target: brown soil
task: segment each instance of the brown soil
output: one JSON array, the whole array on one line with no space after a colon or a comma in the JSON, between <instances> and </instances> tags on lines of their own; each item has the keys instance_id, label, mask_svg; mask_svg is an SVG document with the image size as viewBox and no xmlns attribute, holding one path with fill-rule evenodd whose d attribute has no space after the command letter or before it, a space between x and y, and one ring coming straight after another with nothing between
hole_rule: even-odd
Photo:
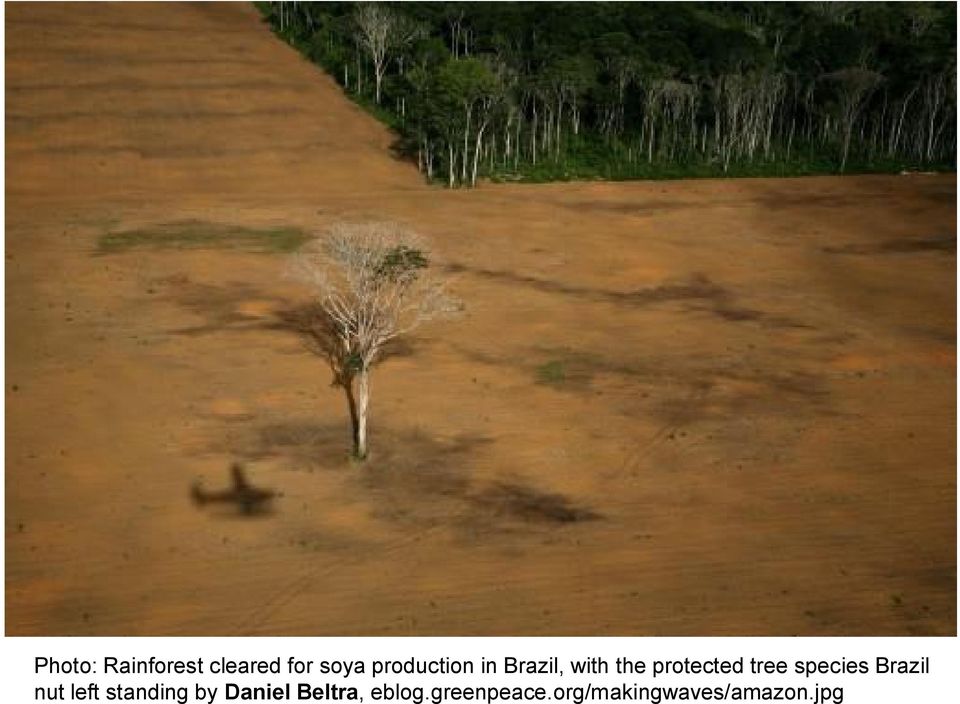
<instances>
[{"instance_id":1,"label":"brown soil","mask_svg":"<svg viewBox=\"0 0 960 704\"><path fill-rule=\"evenodd\" d=\"M956 633L955 176L929 176L497 186L453 193L423 184L412 167L390 156L390 134L341 96L333 82L274 38L247 5L17 4L7 5L6 436L6 625L8 634L950 634ZM468 307L460 320L423 329L375 371L371 460L363 466L348 461L347 409L321 361L310 356L286 321L308 294L284 276L284 256L261 246L231 246L229 233L321 228L336 219L397 219L429 235ZM244 514L228 503L194 504L189 497L195 480L211 493L227 486L234 459L245 460L250 483L279 493L271 510ZM145 238L204 227L226 236L205 247ZM102 247L108 233L131 246Z\"/></svg>"}]
</instances>

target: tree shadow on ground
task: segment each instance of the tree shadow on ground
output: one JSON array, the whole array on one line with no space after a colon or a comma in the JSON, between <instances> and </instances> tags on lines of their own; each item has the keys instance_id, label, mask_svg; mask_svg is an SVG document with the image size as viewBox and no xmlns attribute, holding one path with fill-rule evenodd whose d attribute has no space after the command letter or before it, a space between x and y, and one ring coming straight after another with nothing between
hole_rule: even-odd
<instances>
[{"instance_id":1,"label":"tree shadow on ground","mask_svg":"<svg viewBox=\"0 0 960 704\"><path fill-rule=\"evenodd\" d=\"M284 299L268 294L245 282L232 282L221 285L196 282L183 275L176 275L153 280L150 293L160 289L166 291L166 298L179 307L200 318L201 323L171 330L172 334L190 337L223 332L257 331L263 328L263 319L260 315L243 311L243 304L254 302L277 308L285 303Z\"/></svg>"},{"instance_id":2,"label":"tree shadow on ground","mask_svg":"<svg viewBox=\"0 0 960 704\"><path fill-rule=\"evenodd\" d=\"M357 500L369 503L371 515L378 519L415 528L443 525L455 529L469 526L471 534L476 535L510 527L562 525L601 518L599 513L562 494L539 488L514 477L478 481L474 471L475 463L493 442L489 437L473 434L439 438L416 428L400 430L378 424L372 430L370 455L365 462L352 461L349 429L346 425L322 424L303 419L286 419L252 424L245 428L229 427L224 442L210 449L249 460L278 460L291 471L332 472L337 481L344 481L345 500Z\"/></svg>"},{"instance_id":3,"label":"tree shadow on ground","mask_svg":"<svg viewBox=\"0 0 960 704\"><path fill-rule=\"evenodd\" d=\"M354 433L357 427L357 404L354 394L353 382L354 370L351 365L351 357L346 355L335 322L319 303L309 301L294 305L284 298L266 296L250 285L236 282L223 286L195 283L183 276L166 278L163 283L177 286L171 296L178 305L205 319L202 324L176 330L175 334L194 336L222 332L249 332L278 331L296 337L307 352L325 361L330 371L331 386L340 387L349 408ZM392 357L411 356L415 350L407 339L397 338L384 345L374 364L378 365ZM254 313L244 312L243 304L260 304ZM303 447L311 443L296 438L290 445Z\"/></svg>"},{"instance_id":4,"label":"tree shadow on ground","mask_svg":"<svg viewBox=\"0 0 960 704\"><path fill-rule=\"evenodd\" d=\"M221 285L193 282L187 276L179 275L154 280L153 285L159 288L170 288L168 299L181 308L203 319L200 324L171 330L174 335L195 336L225 332L251 332L278 331L295 335L309 352L328 361L337 358L339 351L339 343L333 322L319 303L311 301L292 303L289 299L266 293L246 282L231 282ZM377 361L379 363L392 357L406 357L414 354L414 348L408 338L396 338L385 345ZM255 304L264 310L253 312L244 309L244 304Z\"/></svg>"},{"instance_id":5,"label":"tree shadow on ground","mask_svg":"<svg viewBox=\"0 0 960 704\"><path fill-rule=\"evenodd\" d=\"M579 285L501 270L496 270L459 264L452 264L445 267L449 273L468 273L484 279L510 285L523 286L540 292L574 297L586 301L594 301L635 308L674 303L681 304L686 311L706 313L731 323L753 323L765 328L776 329L807 329L811 326L788 316L742 305L736 301L736 297L730 289L720 285L702 273L695 273L684 280L663 283L655 286L625 291L619 291L590 286Z\"/></svg>"},{"instance_id":6,"label":"tree shadow on ground","mask_svg":"<svg viewBox=\"0 0 960 704\"><path fill-rule=\"evenodd\" d=\"M489 511L492 515L504 515L535 523L572 523L597 519L602 516L592 510L573 504L569 498L561 494L544 492L513 482L497 482L470 497L475 507Z\"/></svg>"},{"instance_id":7,"label":"tree shadow on ground","mask_svg":"<svg viewBox=\"0 0 960 704\"><path fill-rule=\"evenodd\" d=\"M451 273L468 273L484 279L506 284L527 287L541 292L576 297L583 299L625 305L640 305L689 300L717 300L728 295L724 289L702 274L693 275L688 281L665 283L657 286L629 291L619 291L546 279L505 270L496 270L456 263L447 265L446 270Z\"/></svg>"},{"instance_id":8,"label":"tree shadow on ground","mask_svg":"<svg viewBox=\"0 0 960 704\"><path fill-rule=\"evenodd\" d=\"M577 503L574 498L534 486L518 478L487 480L476 480L471 469L473 461L493 441L485 436L463 435L450 439L433 438L418 429L380 439L381 451L362 467L358 477L366 493L377 500L377 516L402 523L429 524L442 523L459 528L474 536L526 526L530 528L556 526L601 518L599 513Z\"/></svg>"},{"instance_id":9,"label":"tree shadow on ground","mask_svg":"<svg viewBox=\"0 0 960 704\"><path fill-rule=\"evenodd\" d=\"M531 382L563 393L591 397L604 390L621 413L646 417L652 414L673 425L728 418L791 414L810 414L829 415L833 413L832 398L824 376L801 368L784 368L780 357L761 356L749 362L702 356L684 358L643 354L633 358L565 347L535 346L520 352L493 354L461 347L453 347L471 362L500 367L515 367L521 359Z\"/></svg>"}]
</instances>

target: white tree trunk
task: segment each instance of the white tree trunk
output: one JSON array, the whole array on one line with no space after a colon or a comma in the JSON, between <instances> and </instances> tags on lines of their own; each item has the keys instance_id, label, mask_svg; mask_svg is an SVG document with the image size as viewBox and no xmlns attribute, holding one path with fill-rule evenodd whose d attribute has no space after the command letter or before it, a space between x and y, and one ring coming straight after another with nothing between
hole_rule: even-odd
<instances>
[{"instance_id":1,"label":"white tree trunk","mask_svg":"<svg viewBox=\"0 0 960 704\"><path fill-rule=\"evenodd\" d=\"M381 101L381 91L382 81L385 70L385 65L378 63L374 66L375 74L375 100L377 105L379 105Z\"/></svg>"},{"instance_id":2,"label":"white tree trunk","mask_svg":"<svg viewBox=\"0 0 960 704\"><path fill-rule=\"evenodd\" d=\"M466 110L466 118L463 141L463 154L461 176L461 183L465 184L467 181L468 173L469 136L471 128L472 110L473 108L471 104Z\"/></svg>"},{"instance_id":3,"label":"white tree trunk","mask_svg":"<svg viewBox=\"0 0 960 704\"><path fill-rule=\"evenodd\" d=\"M480 128L477 134L472 168L471 181L471 186L475 188L478 174L478 166L480 155L483 135L487 125L483 124Z\"/></svg>"},{"instance_id":4,"label":"white tree trunk","mask_svg":"<svg viewBox=\"0 0 960 704\"><path fill-rule=\"evenodd\" d=\"M531 133L531 148L532 164L536 167L537 159L537 138L538 118L538 114L535 101L533 107L533 119Z\"/></svg>"},{"instance_id":5,"label":"white tree trunk","mask_svg":"<svg viewBox=\"0 0 960 704\"><path fill-rule=\"evenodd\" d=\"M448 143L449 162L448 160L448 187L452 189L455 184L455 159L454 161L455 153L452 141Z\"/></svg>"},{"instance_id":6,"label":"white tree trunk","mask_svg":"<svg viewBox=\"0 0 960 704\"><path fill-rule=\"evenodd\" d=\"M369 370L363 368L358 374L357 421L355 451L355 456L359 459L365 459L367 455L367 426L369 402Z\"/></svg>"}]
</instances>

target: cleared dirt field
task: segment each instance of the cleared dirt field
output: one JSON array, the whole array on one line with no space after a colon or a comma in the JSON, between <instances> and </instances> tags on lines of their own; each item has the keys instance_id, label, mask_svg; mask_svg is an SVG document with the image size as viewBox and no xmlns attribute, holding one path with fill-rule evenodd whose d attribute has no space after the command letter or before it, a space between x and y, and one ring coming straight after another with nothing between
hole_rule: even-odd
<instances>
[{"instance_id":1,"label":"cleared dirt field","mask_svg":"<svg viewBox=\"0 0 960 704\"><path fill-rule=\"evenodd\" d=\"M454 193L424 185L413 168L390 157L391 135L343 98L333 83L273 37L248 5L15 4L6 7L6 628L8 634L955 634L956 625L956 249L955 176L927 176L493 186ZM426 233L468 307L461 319L423 329L374 371L370 462L350 463L347 408L324 363L308 354L287 321L308 293L285 276L285 249L331 221L396 219ZM195 506L190 487L225 488L233 459L246 460L251 483L281 492L272 513L247 518L225 505Z\"/></svg>"}]
</instances>

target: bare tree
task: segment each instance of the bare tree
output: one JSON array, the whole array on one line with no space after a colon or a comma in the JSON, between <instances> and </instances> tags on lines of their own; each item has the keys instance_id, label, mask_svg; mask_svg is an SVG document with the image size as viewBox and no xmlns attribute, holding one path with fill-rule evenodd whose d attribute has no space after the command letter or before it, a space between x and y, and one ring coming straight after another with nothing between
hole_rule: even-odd
<instances>
[{"instance_id":1,"label":"bare tree","mask_svg":"<svg viewBox=\"0 0 960 704\"><path fill-rule=\"evenodd\" d=\"M840 173L844 172L848 156L854 125L864 105L873 92L883 82L883 75L863 67L849 67L824 75L823 79L833 82L837 93L839 113L838 117L841 129L841 158Z\"/></svg>"},{"instance_id":2,"label":"bare tree","mask_svg":"<svg viewBox=\"0 0 960 704\"><path fill-rule=\"evenodd\" d=\"M950 101L949 90L951 85L955 86L956 82L955 75L949 75L946 70L927 78L923 85L922 95L925 117L926 138L923 153L923 159L927 161L933 161L935 141L943 127L942 123L939 130L937 126L941 117L947 117L946 112L947 105Z\"/></svg>"},{"instance_id":3,"label":"bare tree","mask_svg":"<svg viewBox=\"0 0 960 704\"><path fill-rule=\"evenodd\" d=\"M358 32L357 41L369 54L374 67L376 104L380 104L382 83L392 53L416 40L422 34L422 29L416 23L387 6L374 2L366 2L358 5L354 17Z\"/></svg>"},{"instance_id":4,"label":"bare tree","mask_svg":"<svg viewBox=\"0 0 960 704\"><path fill-rule=\"evenodd\" d=\"M294 254L294 274L313 288L316 296L316 306L309 321L311 334L319 344L318 349L329 361L334 377L334 384L343 388L348 401L352 425L354 456L365 460L368 451L367 436L371 368L389 342L434 318L450 315L459 309L459 303L446 293L446 282L429 273L429 253L418 235L394 223L345 224L341 222Z\"/></svg>"}]
</instances>

